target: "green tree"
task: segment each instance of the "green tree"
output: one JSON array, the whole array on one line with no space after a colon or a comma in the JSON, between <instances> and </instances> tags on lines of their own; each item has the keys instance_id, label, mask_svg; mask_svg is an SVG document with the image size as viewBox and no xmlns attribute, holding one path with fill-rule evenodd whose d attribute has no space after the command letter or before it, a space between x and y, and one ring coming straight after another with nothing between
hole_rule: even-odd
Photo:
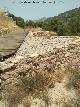
<instances>
[{"instance_id":1,"label":"green tree","mask_svg":"<svg viewBox=\"0 0 80 107\"><path fill-rule=\"evenodd\" d=\"M8 16L13 18L14 21L16 21L16 25L20 26L18 27L23 27L24 29L25 23L24 19L20 17L16 17L16 16L10 13L8 13Z\"/></svg>"},{"instance_id":2,"label":"green tree","mask_svg":"<svg viewBox=\"0 0 80 107\"><path fill-rule=\"evenodd\" d=\"M24 28L25 24L24 19L20 17L16 17L15 20L16 20L16 24L19 26Z\"/></svg>"}]
</instances>

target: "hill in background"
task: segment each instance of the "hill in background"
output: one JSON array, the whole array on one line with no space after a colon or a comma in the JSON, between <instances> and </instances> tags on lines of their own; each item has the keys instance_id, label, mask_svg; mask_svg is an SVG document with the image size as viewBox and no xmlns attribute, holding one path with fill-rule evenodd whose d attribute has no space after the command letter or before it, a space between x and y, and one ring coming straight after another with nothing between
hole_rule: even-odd
<instances>
[{"instance_id":1,"label":"hill in background","mask_svg":"<svg viewBox=\"0 0 80 107\"><path fill-rule=\"evenodd\" d=\"M78 8L76 8L66 12L62 13L57 16L48 18L43 18L35 22L36 21L31 21L31 20L26 22L26 26L39 27L40 27L44 30L50 31L54 31L58 33L58 35L63 36L79 36L80 34L80 7Z\"/></svg>"},{"instance_id":2,"label":"hill in background","mask_svg":"<svg viewBox=\"0 0 80 107\"><path fill-rule=\"evenodd\" d=\"M23 28L26 27L35 28L39 27L43 29L44 30L48 31L52 31L58 33L58 35L63 36L79 36L80 34L80 7L78 8L76 8L65 12L58 15L59 16L50 17L48 18L44 17L36 21L30 20L25 22L23 18L14 16L13 14L9 13L8 12L8 17L13 19L15 22L17 26L18 24L18 26Z\"/></svg>"},{"instance_id":3,"label":"hill in background","mask_svg":"<svg viewBox=\"0 0 80 107\"><path fill-rule=\"evenodd\" d=\"M43 29L48 30L50 30L58 32L59 35L80 35L80 7L78 8L76 8L66 12L62 13L57 16L49 18L47 18L44 22L44 24Z\"/></svg>"}]
</instances>

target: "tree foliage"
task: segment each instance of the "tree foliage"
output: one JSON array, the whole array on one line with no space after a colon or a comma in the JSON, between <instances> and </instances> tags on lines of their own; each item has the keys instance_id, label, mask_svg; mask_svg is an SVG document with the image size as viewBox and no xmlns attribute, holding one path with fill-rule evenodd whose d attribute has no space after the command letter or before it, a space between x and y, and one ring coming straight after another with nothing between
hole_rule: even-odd
<instances>
[{"instance_id":1,"label":"tree foliage","mask_svg":"<svg viewBox=\"0 0 80 107\"><path fill-rule=\"evenodd\" d=\"M25 24L25 23L24 19L20 17L16 17L16 16L10 13L8 13L8 16L13 18L14 21L16 21L16 25L18 25L20 27L24 28Z\"/></svg>"},{"instance_id":2,"label":"tree foliage","mask_svg":"<svg viewBox=\"0 0 80 107\"><path fill-rule=\"evenodd\" d=\"M59 34L57 35L64 36L75 36L73 35L77 36L78 35L79 37L80 33L80 8L76 8L76 9L71 10L60 14L57 16L49 18L47 18L43 21L38 20L40 21L34 21L30 20L25 22L23 21L25 20L20 17L17 17L12 14L9 13L8 16L13 18L14 21L16 21L16 24L21 27L25 27L23 26L30 27L34 27L32 28L40 27L44 30L57 32Z\"/></svg>"}]
</instances>

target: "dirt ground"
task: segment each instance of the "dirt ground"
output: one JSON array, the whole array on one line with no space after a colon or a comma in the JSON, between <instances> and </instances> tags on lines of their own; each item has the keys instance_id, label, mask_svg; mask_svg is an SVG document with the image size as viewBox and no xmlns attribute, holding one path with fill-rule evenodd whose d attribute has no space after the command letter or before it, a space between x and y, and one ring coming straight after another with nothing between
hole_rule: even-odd
<instances>
[{"instance_id":1,"label":"dirt ground","mask_svg":"<svg viewBox=\"0 0 80 107\"><path fill-rule=\"evenodd\" d=\"M24 39L26 35L25 34L24 30L22 29L15 31L8 34L6 34L2 36L0 36L0 55L5 56L11 54L16 51L16 50L20 45Z\"/></svg>"}]
</instances>

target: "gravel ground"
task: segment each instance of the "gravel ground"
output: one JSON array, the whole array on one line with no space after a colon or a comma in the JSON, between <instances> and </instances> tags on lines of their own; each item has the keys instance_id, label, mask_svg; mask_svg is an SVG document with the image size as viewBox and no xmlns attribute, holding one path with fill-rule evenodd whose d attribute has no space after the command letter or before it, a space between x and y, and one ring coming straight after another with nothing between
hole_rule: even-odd
<instances>
[{"instance_id":1,"label":"gravel ground","mask_svg":"<svg viewBox=\"0 0 80 107\"><path fill-rule=\"evenodd\" d=\"M53 49L56 48L67 47L68 45L78 38L79 37L65 37L51 36L52 37L46 36L48 37L44 36L39 37L37 36L33 36L33 33L31 32L27 35L29 36L26 36L24 43L23 43L17 52L16 55L23 56L24 56L24 57L28 55L32 56L46 53L47 52L55 50Z\"/></svg>"},{"instance_id":2,"label":"gravel ground","mask_svg":"<svg viewBox=\"0 0 80 107\"><path fill-rule=\"evenodd\" d=\"M18 82L21 82L17 79L22 75L27 75L28 77L28 72L32 72L33 71L37 72L42 71L50 72L50 70L53 75L54 73L54 77L56 76L56 72L63 69L64 68L68 65L70 65L74 68L78 66L79 68L80 66L80 37L56 37L58 36L50 37L49 36L45 37L44 36L40 37L39 36L33 37L33 34L31 30L28 35L26 37L23 43L20 47L15 55L15 56L12 57L8 59L3 62L0 62L1 69L3 73L1 73L2 85L8 88L8 84L12 82L12 85L14 85L14 82L17 88L19 84L21 85L20 83L17 85ZM71 89L67 90L66 87L65 87L68 82L68 79L69 75L65 75L61 80L57 80L55 83L55 86L48 90L47 94L50 101L48 105L49 106L45 105L45 101L39 98L34 98L31 96L29 96L27 100L31 103L30 107L65 107L64 104L69 104L69 102L73 102L71 104L66 107L75 107L75 105L77 97L76 91L75 89ZM23 94L24 94L24 90L22 88L23 92L22 90L22 95L20 91L19 91L21 100L26 102L25 100L27 96L26 97L22 99ZM5 105L3 101L1 102L0 103L1 107L7 107L9 106ZM26 107L23 105L23 101L22 103L20 103L15 107ZM18 90L14 91L14 86L11 92L10 88L9 90L12 94L13 95ZM6 90L3 90L3 96L5 96L5 93L8 94L10 92L6 93ZM12 96L9 97L13 98ZM14 103L12 102L11 102L12 104ZM12 99L11 101L13 101Z\"/></svg>"},{"instance_id":3,"label":"gravel ground","mask_svg":"<svg viewBox=\"0 0 80 107\"><path fill-rule=\"evenodd\" d=\"M32 57L44 54L48 52L52 51L52 52L56 49L64 48L64 51L68 46L69 44L73 44L80 43L80 37L77 36L73 37L74 36L70 37L71 36L67 37L69 36L65 37L67 36L62 37L64 36L60 37L61 36L57 37L59 36L50 36L52 37L46 36L48 37L44 36L39 37L37 36L33 36L33 32L31 30L28 35L26 37L23 43L20 47L17 52L14 56L9 58L3 62L0 62L1 69L4 69L10 66L15 65L13 64L17 62L21 59L27 57ZM69 54L67 51L66 55ZM78 50L80 49L78 46L79 49Z\"/></svg>"}]
</instances>

